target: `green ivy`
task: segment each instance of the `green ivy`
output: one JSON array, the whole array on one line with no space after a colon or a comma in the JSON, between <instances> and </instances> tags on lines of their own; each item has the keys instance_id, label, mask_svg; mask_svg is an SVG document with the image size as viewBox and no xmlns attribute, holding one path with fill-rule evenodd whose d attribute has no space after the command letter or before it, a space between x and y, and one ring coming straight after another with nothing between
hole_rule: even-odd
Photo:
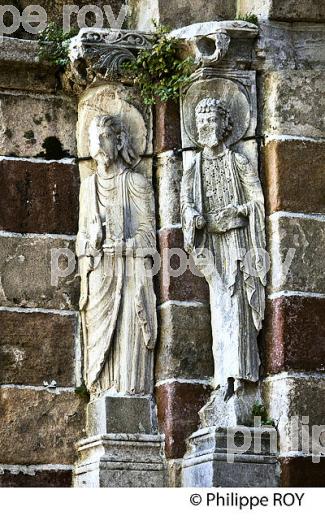
<instances>
[{"instance_id":1,"label":"green ivy","mask_svg":"<svg viewBox=\"0 0 325 520\"><path fill-rule=\"evenodd\" d=\"M274 426L274 421L268 417L267 411L265 406L262 404L257 402L253 405L252 410L252 418L254 423L254 417L260 417L261 419L261 424L264 425L269 425Z\"/></svg>"},{"instance_id":2,"label":"green ivy","mask_svg":"<svg viewBox=\"0 0 325 520\"><path fill-rule=\"evenodd\" d=\"M175 100L180 97L180 90L189 83L191 74L194 70L194 60L190 57L183 60L179 56L179 42L176 38L172 38L168 36L170 29L165 26L159 26L155 23L156 31L153 36L152 48L140 50L135 60L125 63L123 67L123 71L132 78L133 82L139 89L144 104L148 105L152 105L160 101L165 102L169 100Z\"/></svg>"},{"instance_id":3,"label":"green ivy","mask_svg":"<svg viewBox=\"0 0 325 520\"><path fill-rule=\"evenodd\" d=\"M40 48L39 49L38 56L41 61L47 61L51 63L62 67L66 66L69 60L68 56L69 50L69 40L79 32L74 29L68 32L64 32L62 28L53 22L51 22L39 35L38 40Z\"/></svg>"},{"instance_id":4,"label":"green ivy","mask_svg":"<svg viewBox=\"0 0 325 520\"><path fill-rule=\"evenodd\" d=\"M258 25L258 17L254 14L250 12L249 13L243 14L244 15L239 14L236 16L236 20L244 21L248 23L252 23L253 24Z\"/></svg>"}]
</instances>

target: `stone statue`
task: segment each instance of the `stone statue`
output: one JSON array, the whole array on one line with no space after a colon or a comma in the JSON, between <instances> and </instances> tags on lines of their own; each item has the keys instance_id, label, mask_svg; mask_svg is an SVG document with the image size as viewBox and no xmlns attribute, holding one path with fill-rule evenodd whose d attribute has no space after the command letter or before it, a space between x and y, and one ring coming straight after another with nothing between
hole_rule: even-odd
<instances>
[{"instance_id":1,"label":"stone statue","mask_svg":"<svg viewBox=\"0 0 325 520\"><path fill-rule=\"evenodd\" d=\"M261 327L264 314L265 302L264 287L266 283L263 256L265 245L264 200L259 178L246 157L227 148L224 142L231 132L235 121L231 121L230 113L222 100L211 98L203 98L195 107L195 118L198 143L202 149L196 156L192 165L183 175L181 194L182 222L186 250L192 254L198 268L205 277L209 285L213 340L213 349L215 368L214 389L222 392L224 401L228 401L233 395L237 395L244 386L258 381L260 361L257 343L257 335Z\"/></svg>"},{"instance_id":2,"label":"stone statue","mask_svg":"<svg viewBox=\"0 0 325 520\"><path fill-rule=\"evenodd\" d=\"M130 394L150 394L153 389L153 351L157 335L156 303L151 274L151 256L155 250L155 224L153 194L152 187L145 176L135 171L132 166L139 159L121 118L104 115L93 118L89 130L89 144L90 154L97 164L97 173L88 177L81 183L79 231L77 238L77 252L81 282L80 308L82 317L85 351L84 362L86 383L89 390L98 394L108 390L113 393Z\"/></svg>"}]
</instances>

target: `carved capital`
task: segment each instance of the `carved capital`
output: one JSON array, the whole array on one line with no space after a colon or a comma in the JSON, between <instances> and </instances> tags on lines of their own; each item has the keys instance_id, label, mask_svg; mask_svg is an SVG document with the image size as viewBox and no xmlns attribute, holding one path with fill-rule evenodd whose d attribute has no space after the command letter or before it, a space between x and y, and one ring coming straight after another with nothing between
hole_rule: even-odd
<instances>
[{"instance_id":1,"label":"carved capital","mask_svg":"<svg viewBox=\"0 0 325 520\"><path fill-rule=\"evenodd\" d=\"M172 31L171 36L179 39L182 43L182 53L184 57L189 56L193 57L198 67L228 67L245 68L251 59L252 40L258 35L258 28L253 24L242 21L221 21L201 23L194 24Z\"/></svg>"},{"instance_id":2,"label":"carved capital","mask_svg":"<svg viewBox=\"0 0 325 520\"><path fill-rule=\"evenodd\" d=\"M123 62L134 60L140 49L150 48L151 44L150 34L129 30L107 29L82 29L77 36L71 40L69 56L71 64L69 69L65 75L65 87L78 91L82 90L90 85L103 83L118 76L121 82L127 82L126 78L123 78L122 67Z\"/></svg>"}]
</instances>

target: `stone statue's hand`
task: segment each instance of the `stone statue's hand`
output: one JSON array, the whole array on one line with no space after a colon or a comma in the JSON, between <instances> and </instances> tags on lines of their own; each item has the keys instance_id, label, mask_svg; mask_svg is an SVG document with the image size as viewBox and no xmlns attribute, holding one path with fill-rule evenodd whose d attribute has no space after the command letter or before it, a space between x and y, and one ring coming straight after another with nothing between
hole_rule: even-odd
<instances>
[{"instance_id":1,"label":"stone statue's hand","mask_svg":"<svg viewBox=\"0 0 325 520\"><path fill-rule=\"evenodd\" d=\"M100 231L102 226L99 217L96 215L89 224L89 233L91 246L95 249L99 250L101 246L101 235Z\"/></svg>"},{"instance_id":2,"label":"stone statue's hand","mask_svg":"<svg viewBox=\"0 0 325 520\"><path fill-rule=\"evenodd\" d=\"M110 255L114 255L119 254L119 255L124 254L126 249L126 245L124 241L120 239L118 239L108 244L107 243L103 245L103 250L106 254Z\"/></svg>"},{"instance_id":3,"label":"stone statue's hand","mask_svg":"<svg viewBox=\"0 0 325 520\"><path fill-rule=\"evenodd\" d=\"M195 218L195 227L200 230L204 228L206 224L206 222L202 215L197 215Z\"/></svg>"},{"instance_id":4,"label":"stone statue's hand","mask_svg":"<svg viewBox=\"0 0 325 520\"><path fill-rule=\"evenodd\" d=\"M238 216L238 209L237 207L233 205L229 205L219 212L218 217L218 219L222 220L223 219L229 219L234 218Z\"/></svg>"}]
</instances>

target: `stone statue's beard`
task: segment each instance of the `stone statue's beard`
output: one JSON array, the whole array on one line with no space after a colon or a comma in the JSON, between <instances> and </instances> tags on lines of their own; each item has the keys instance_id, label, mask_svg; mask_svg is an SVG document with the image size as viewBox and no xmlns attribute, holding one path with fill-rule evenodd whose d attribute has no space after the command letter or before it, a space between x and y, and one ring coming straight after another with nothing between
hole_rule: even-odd
<instances>
[{"instance_id":1,"label":"stone statue's beard","mask_svg":"<svg viewBox=\"0 0 325 520\"><path fill-rule=\"evenodd\" d=\"M198 131L199 141L201 145L209 147L213 147L219 145L222 140L222 136L215 132L211 130L211 127L207 126L203 127L201 127Z\"/></svg>"}]
</instances>

